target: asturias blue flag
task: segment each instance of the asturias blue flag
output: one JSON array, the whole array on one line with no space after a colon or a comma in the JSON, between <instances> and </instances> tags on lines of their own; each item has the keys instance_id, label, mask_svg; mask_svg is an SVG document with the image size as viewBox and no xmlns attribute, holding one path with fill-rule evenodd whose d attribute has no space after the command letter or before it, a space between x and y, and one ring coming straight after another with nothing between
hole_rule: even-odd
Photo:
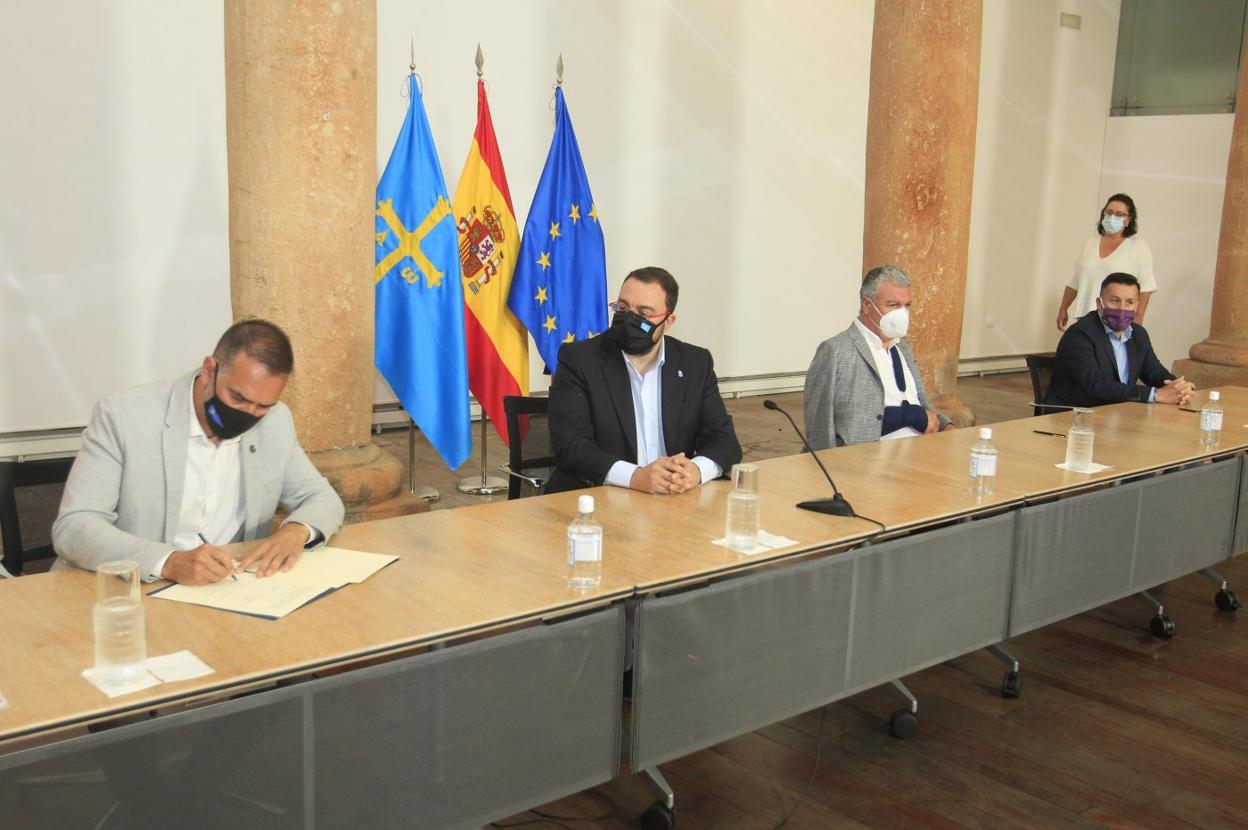
<instances>
[{"instance_id":1,"label":"asturias blue flag","mask_svg":"<svg viewBox=\"0 0 1248 830\"><path fill-rule=\"evenodd\" d=\"M450 468L461 466L471 453L469 396L458 232L415 75L409 77L409 105L405 121L377 188L375 296L375 363L404 407Z\"/></svg>"},{"instance_id":2,"label":"asturias blue flag","mask_svg":"<svg viewBox=\"0 0 1248 830\"><path fill-rule=\"evenodd\" d=\"M556 372L559 345L596 336L607 328L607 293L604 237L561 87L556 89L556 128L545 166L528 214L509 297L509 307L530 332L550 373Z\"/></svg>"}]
</instances>

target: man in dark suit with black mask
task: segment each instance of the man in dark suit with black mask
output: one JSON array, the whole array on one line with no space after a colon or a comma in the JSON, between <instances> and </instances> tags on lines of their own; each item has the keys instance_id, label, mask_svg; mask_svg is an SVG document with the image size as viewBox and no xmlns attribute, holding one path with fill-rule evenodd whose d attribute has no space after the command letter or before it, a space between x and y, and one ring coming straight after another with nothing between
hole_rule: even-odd
<instances>
[{"instance_id":1,"label":"man in dark suit with black mask","mask_svg":"<svg viewBox=\"0 0 1248 830\"><path fill-rule=\"evenodd\" d=\"M1195 386L1167 371L1157 358L1145 328L1133 322L1140 292L1138 280L1130 274L1112 273L1103 280L1095 310L1083 316L1063 334L1057 349L1051 382L1045 400L1048 404L1085 407L1131 401L1182 405L1190 399Z\"/></svg>"},{"instance_id":2,"label":"man in dark suit with black mask","mask_svg":"<svg viewBox=\"0 0 1248 830\"><path fill-rule=\"evenodd\" d=\"M741 448L721 398L710 352L665 335L673 324L679 289L676 280L663 268L649 267L632 271L621 285L610 329L598 337L562 346L550 392L549 425L557 466L547 485L547 493L607 484L660 494L678 494L718 477L741 459Z\"/></svg>"}]
</instances>

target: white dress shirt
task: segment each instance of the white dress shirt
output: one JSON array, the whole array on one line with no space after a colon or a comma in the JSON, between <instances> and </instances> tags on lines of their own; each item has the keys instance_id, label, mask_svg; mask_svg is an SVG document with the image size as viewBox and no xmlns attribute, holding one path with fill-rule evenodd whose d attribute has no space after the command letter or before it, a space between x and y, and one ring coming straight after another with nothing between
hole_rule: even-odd
<instances>
[{"instance_id":1,"label":"white dress shirt","mask_svg":"<svg viewBox=\"0 0 1248 830\"><path fill-rule=\"evenodd\" d=\"M195 397L196 383L192 383L187 457L179 519L174 541L177 550L191 550L201 545L200 533L211 545L220 546L240 539L246 518L242 480L241 435L216 444L205 434L196 414L197 408ZM159 579L168 555L146 577L149 581Z\"/></svg>"},{"instance_id":2,"label":"white dress shirt","mask_svg":"<svg viewBox=\"0 0 1248 830\"><path fill-rule=\"evenodd\" d=\"M642 375L622 351L621 356L627 367L633 400L638 454L637 464L622 460L616 461L607 473L605 484L626 488L630 486L632 476L638 468L652 463L661 456L667 455L662 425L662 397L661 384L662 368L665 363L665 338L660 340L660 347L657 361ZM699 455L690 460L700 469L702 483L714 480L723 472L720 466L710 458Z\"/></svg>"},{"instance_id":3,"label":"white dress shirt","mask_svg":"<svg viewBox=\"0 0 1248 830\"><path fill-rule=\"evenodd\" d=\"M891 341L887 344L855 317L854 322L865 339L872 354L877 372L883 386L885 407L898 406L903 402L919 405L916 385L904 355L899 355L907 390L902 392L896 382L892 359L889 350L897 345L898 340Z\"/></svg>"}]
</instances>

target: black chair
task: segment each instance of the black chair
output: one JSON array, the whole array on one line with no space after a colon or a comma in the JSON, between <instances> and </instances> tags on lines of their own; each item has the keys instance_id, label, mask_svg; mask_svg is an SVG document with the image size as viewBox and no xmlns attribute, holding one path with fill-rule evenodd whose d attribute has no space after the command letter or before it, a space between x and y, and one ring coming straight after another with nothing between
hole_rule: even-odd
<instances>
[{"instance_id":1,"label":"black chair","mask_svg":"<svg viewBox=\"0 0 1248 830\"><path fill-rule=\"evenodd\" d=\"M51 543L26 550L23 544L16 501L16 488L65 482L73 463L73 458L25 461L10 461L0 462L0 539L3 545L3 565L14 576L22 574L26 561L55 556Z\"/></svg>"},{"instance_id":2,"label":"black chair","mask_svg":"<svg viewBox=\"0 0 1248 830\"><path fill-rule=\"evenodd\" d=\"M555 460L551 446L547 417L549 399L544 397L505 396L503 400L508 433L510 440L508 464L497 468L509 476L508 500L516 499L526 495L540 495L555 466Z\"/></svg>"},{"instance_id":3,"label":"black chair","mask_svg":"<svg viewBox=\"0 0 1248 830\"><path fill-rule=\"evenodd\" d=\"M1055 353L1027 354L1025 360L1029 372L1033 393L1033 416L1040 416L1049 411L1066 410L1070 407L1054 407L1046 405L1043 401L1052 377L1055 360Z\"/></svg>"}]
</instances>

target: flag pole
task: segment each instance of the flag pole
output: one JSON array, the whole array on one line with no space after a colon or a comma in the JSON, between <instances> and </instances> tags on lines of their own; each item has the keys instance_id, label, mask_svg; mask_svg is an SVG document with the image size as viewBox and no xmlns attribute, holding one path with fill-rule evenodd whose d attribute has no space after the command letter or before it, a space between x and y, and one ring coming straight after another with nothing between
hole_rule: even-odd
<instances>
[{"instance_id":1,"label":"flag pole","mask_svg":"<svg viewBox=\"0 0 1248 830\"><path fill-rule=\"evenodd\" d=\"M504 492L509 488L507 482L501 478L488 475L487 448L488 432L487 428L488 418L483 407L481 412L480 467L480 476L471 476L461 479L457 486L458 492L474 495L491 496ZM478 44L474 58L478 81L483 78L484 57L480 44Z\"/></svg>"},{"instance_id":2,"label":"flag pole","mask_svg":"<svg viewBox=\"0 0 1248 830\"><path fill-rule=\"evenodd\" d=\"M414 478L415 460L415 448L414 443L415 423L409 414L408 421L408 485L410 493L430 504L438 502L442 496L437 488L427 485L417 485ZM411 37L410 46L411 51L409 69L411 75L415 75L414 33Z\"/></svg>"},{"instance_id":3,"label":"flag pole","mask_svg":"<svg viewBox=\"0 0 1248 830\"><path fill-rule=\"evenodd\" d=\"M466 494L488 496L496 495L508 489L507 482L499 477L488 475L487 454L487 429L488 417L482 409L481 420L481 433L480 476L469 476L461 479L457 486L458 491Z\"/></svg>"},{"instance_id":4,"label":"flag pole","mask_svg":"<svg viewBox=\"0 0 1248 830\"><path fill-rule=\"evenodd\" d=\"M437 489L428 485L416 485L414 479L415 455L414 441L415 423L409 415L408 438L409 461L408 465L409 491L415 496L429 503L434 503L440 500L441 496Z\"/></svg>"}]
</instances>

